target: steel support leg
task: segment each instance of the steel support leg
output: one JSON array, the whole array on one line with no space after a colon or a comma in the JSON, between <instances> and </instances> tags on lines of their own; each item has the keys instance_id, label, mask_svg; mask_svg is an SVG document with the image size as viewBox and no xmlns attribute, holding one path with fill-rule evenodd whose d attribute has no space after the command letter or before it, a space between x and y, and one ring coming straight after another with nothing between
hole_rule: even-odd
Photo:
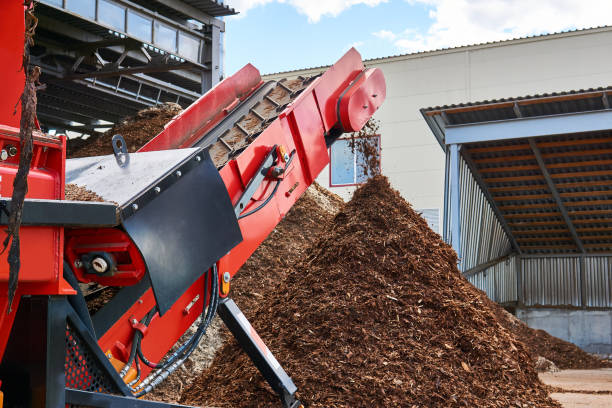
<instances>
[{"instance_id":1,"label":"steel support leg","mask_svg":"<svg viewBox=\"0 0 612 408\"><path fill-rule=\"evenodd\" d=\"M65 392L67 400L72 404L80 406L107 408L193 408L178 404L150 401L129 397L98 393L67 388Z\"/></svg>"},{"instance_id":2,"label":"steel support leg","mask_svg":"<svg viewBox=\"0 0 612 408\"><path fill-rule=\"evenodd\" d=\"M47 317L46 370L46 384L45 407L64 407L66 403L65 401L64 388L66 383L65 374L66 338L66 323L67 313L65 297L54 296L50 296L48 302Z\"/></svg>"},{"instance_id":3,"label":"steel support leg","mask_svg":"<svg viewBox=\"0 0 612 408\"><path fill-rule=\"evenodd\" d=\"M218 313L221 318L237 340L241 347L247 354L274 391L278 394L285 408L297 408L303 405L295 397L295 393L297 388L291 379L284 370L235 303L231 298L222 299L218 308Z\"/></svg>"}]
</instances>

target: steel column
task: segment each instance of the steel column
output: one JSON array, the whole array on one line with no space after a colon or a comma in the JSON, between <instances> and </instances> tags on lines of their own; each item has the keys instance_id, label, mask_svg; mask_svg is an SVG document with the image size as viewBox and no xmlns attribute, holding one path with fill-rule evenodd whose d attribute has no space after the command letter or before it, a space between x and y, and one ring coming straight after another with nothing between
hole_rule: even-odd
<instances>
[{"instance_id":1,"label":"steel column","mask_svg":"<svg viewBox=\"0 0 612 408\"><path fill-rule=\"evenodd\" d=\"M529 144L533 152L537 162L555 201L567 226L574 241L580 252L585 253L585 250L582 242L579 237L560 196L543 159L540 151L534 139L530 138L529 140Z\"/></svg>"},{"instance_id":2,"label":"steel column","mask_svg":"<svg viewBox=\"0 0 612 408\"><path fill-rule=\"evenodd\" d=\"M451 245L455 250L459 259L461 259L460 224L460 172L459 149L459 145L453 143L450 147L450 180L451 186L450 190L451 210Z\"/></svg>"},{"instance_id":3,"label":"steel column","mask_svg":"<svg viewBox=\"0 0 612 408\"><path fill-rule=\"evenodd\" d=\"M586 272L585 257L581 255L579 266L579 284L581 304L582 308L586 308L587 304L587 298L586 283L585 285L586 279Z\"/></svg>"},{"instance_id":4,"label":"steel column","mask_svg":"<svg viewBox=\"0 0 612 408\"><path fill-rule=\"evenodd\" d=\"M443 216L442 235L443 239L446 243L450 243L450 239L448 231L449 199L449 183L450 159L450 155L449 150L445 148L445 159L444 182L444 187L443 210Z\"/></svg>"},{"instance_id":5,"label":"steel column","mask_svg":"<svg viewBox=\"0 0 612 408\"><path fill-rule=\"evenodd\" d=\"M517 285L517 304L521 307L524 303L524 290L523 286L522 265L522 256L517 256L515 260L516 281Z\"/></svg>"}]
</instances>

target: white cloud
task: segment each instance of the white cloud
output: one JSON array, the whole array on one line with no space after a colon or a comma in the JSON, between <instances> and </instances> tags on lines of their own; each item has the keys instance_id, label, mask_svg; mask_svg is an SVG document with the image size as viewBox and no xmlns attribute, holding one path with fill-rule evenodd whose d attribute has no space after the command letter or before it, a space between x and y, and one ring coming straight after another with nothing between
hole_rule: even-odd
<instances>
[{"instance_id":1,"label":"white cloud","mask_svg":"<svg viewBox=\"0 0 612 408\"><path fill-rule=\"evenodd\" d=\"M364 42L362 41L357 41L347 45L344 49L344 51L347 51L352 48L358 48L364 45Z\"/></svg>"},{"instance_id":2,"label":"white cloud","mask_svg":"<svg viewBox=\"0 0 612 408\"><path fill-rule=\"evenodd\" d=\"M408 30L401 33L392 33L383 37L387 40L392 41L396 47L405 52L410 52L427 50L500 40L572 29L612 24L612 1L608 0L436 0L405 0L409 3L415 5L419 4L431 7L430 16L433 22L427 31Z\"/></svg>"},{"instance_id":3,"label":"white cloud","mask_svg":"<svg viewBox=\"0 0 612 408\"><path fill-rule=\"evenodd\" d=\"M316 23L324 16L336 17L345 10L355 5L362 4L372 7L388 2L388 0L232 0L227 3L238 11L243 15L250 9L273 2L286 3L294 7L300 13L306 15L310 23Z\"/></svg>"},{"instance_id":4,"label":"white cloud","mask_svg":"<svg viewBox=\"0 0 612 408\"><path fill-rule=\"evenodd\" d=\"M392 32L388 30L383 30L385 29L375 32L371 33L375 36L382 39L389 40L393 40L398 36Z\"/></svg>"}]
</instances>

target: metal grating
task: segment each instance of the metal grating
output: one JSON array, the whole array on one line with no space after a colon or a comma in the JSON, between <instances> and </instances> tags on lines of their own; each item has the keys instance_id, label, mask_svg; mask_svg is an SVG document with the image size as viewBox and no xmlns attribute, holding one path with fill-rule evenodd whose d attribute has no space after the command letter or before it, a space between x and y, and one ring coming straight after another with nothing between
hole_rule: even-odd
<instances>
[{"instance_id":1,"label":"metal grating","mask_svg":"<svg viewBox=\"0 0 612 408\"><path fill-rule=\"evenodd\" d=\"M88 349L87 345L76 331L68 324L66 328L66 352L65 365L66 387L81 390L96 392L112 393L121 394L120 390L114 385L105 372Z\"/></svg>"}]
</instances>

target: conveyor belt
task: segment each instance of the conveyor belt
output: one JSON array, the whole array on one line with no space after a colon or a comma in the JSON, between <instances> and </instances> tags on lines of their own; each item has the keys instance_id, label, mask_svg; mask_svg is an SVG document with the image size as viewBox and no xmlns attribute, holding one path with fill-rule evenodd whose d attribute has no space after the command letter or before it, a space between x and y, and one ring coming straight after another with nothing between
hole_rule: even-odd
<instances>
[{"instance_id":1,"label":"conveyor belt","mask_svg":"<svg viewBox=\"0 0 612 408\"><path fill-rule=\"evenodd\" d=\"M277 82L271 81L267 83L236 108L222 121L202 138L195 146L200 147L210 147L210 155L217 168L223 167L227 161L246 147L274 121L278 116L316 77L299 77L291 80L283 79Z\"/></svg>"}]
</instances>

